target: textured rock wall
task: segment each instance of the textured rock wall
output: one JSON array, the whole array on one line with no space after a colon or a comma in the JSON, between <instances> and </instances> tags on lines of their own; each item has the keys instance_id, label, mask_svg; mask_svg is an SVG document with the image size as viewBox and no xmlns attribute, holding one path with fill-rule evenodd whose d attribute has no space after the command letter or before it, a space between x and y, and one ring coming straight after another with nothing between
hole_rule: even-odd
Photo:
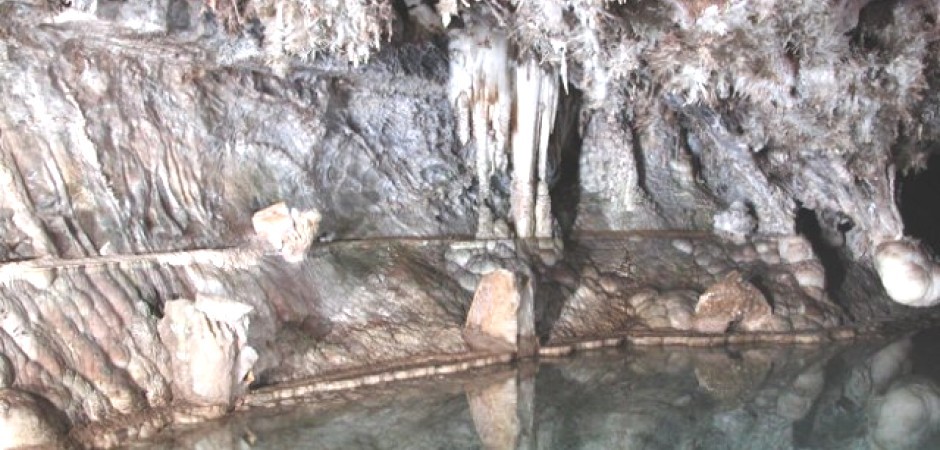
<instances>
[{"instance_id":1,"label":"textured rock wall","mask_svg":"<svg viewBox=\"0 0 940 450\"><path fill-rule=\"evenodd\" d=\"M877 275L894 297L918 305L930 305L940 290L940 269L922 249L905 240L894 197L894 171L917 170L936 136L936 10L928 2L900 2L883 11L865 2L637 2L629 6L607 2L535 3L442 2L397 12L378 3L344 2L333 28L309 21L312 1L268 2L75 2L70 6L0 0L0 337L0 352L10 360L16 388L42 395L75 425L186 401L167 370L176 360L157 330L167 302L212 295L253 307L244 343L259 353L245 383L266 384L421 356L468 352L461 330L479 279L500 268L535 277L534 322L543 344L633 330L690 330L700 294L729 272L739 270L762 294L784 330L807 330L912 313L889 301ZM504 76L520 61L540 61L538 83L498 86L507 99L474 98L475 123L452 95L455 59L449 43L467 42L470 57L488 45L486 23L509 40L499 59ZM261 250L251 222L253 213L276 203L321 215L316 245L293 264ZM388 239L474 237L493 210L507 217L513 209L528 234L569 238L535 242L438 242ZM796 234L799 204L817 219L837 259L820 259L818 249ZM720 232L729 240L699 235L678 236L597 234L645 229ZM286 19L312 25L296 36ZM238 333L217 332L224 349ZM542 215L550 205L557 227ZM526 145L503 146L514 135ZM828 275L845 270L841 285Z\"/></svg>"}]
</instances>

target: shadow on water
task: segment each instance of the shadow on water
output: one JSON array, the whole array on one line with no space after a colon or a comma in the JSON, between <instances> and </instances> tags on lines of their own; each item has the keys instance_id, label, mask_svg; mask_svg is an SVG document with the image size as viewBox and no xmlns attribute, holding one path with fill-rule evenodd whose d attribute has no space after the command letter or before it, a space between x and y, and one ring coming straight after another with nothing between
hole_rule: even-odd
<instances>
[{"instance_id":1,"label":"shadow on water","mask_svg":"<svg viewBox=\"0 0 940 450\"><path fill-rule=\"evenodd\" d=\"M571 358L533 363L513 368L494 368L433 380L419 380L319 397L304 405L246 412L215 423L170 431L153 443L135 445L139 448L371 449L456 448L516 449L635 448L739 449L794 448L817 449L893 449L940 448L940 409L940 366L927 340L934 342L940 330L932 330L890 341L807 347L780 346L702 349L674 348L634 348L593 352Z\"/></svg>"}]
</instances>

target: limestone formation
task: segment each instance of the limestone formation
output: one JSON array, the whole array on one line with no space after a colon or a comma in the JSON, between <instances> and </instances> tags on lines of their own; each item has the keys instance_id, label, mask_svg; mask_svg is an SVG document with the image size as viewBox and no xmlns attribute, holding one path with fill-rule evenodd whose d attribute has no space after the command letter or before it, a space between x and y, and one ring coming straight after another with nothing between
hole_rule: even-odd
<instances>
[{"instance_id":1,"label":"limestone formation","mask_svg":"<svg viewBox=\"0 0 940 450\"><path fill-rule=\"evenodd\" d=\"M708 333L723 333L730 330L751 331L766 331L775 330L777 325L771 308L762 292L748 281L738 272L732 271L716 283L708 288L699 298L696 304L692 321L693 327L696 331Z\"/></svg>"},{"instance_id":2,"label":"limestone formation","mask_svg":"<svg viewBox=\"0 0 940 450\"><path fill-rule=\"evenodd\" d=\"M214 406L231 407L244 394L251 380L251 369L258 358L256 351L246 343L252 307L224 299L200 296L194 301L184 299L169 301L165 307L165 314L159 325L160 337L170 352L172 365L164 370L164 375L173 382L173 390L176 401L199 406Z\"/></svg>"},{"instance_id":3,"label":"limestone formation","mask_svg":"<svg viewBox=\"0 0 940 450\"><path fill-rule=\"evenodd\" d=\"M523 356L530 356L538 349L535 337L533 305L533 286L530 278L504 269L498 269L484 275L477 286L467 317L464 335L470 345L477 348L489 350L517 351Z\"/></svg>"},{"instance_id":4,"label":"limestone formation","mask_svg":"<svg viewBox=\"0 0 940 450\"><path fill-rule=\"evenodd\" d=\"M887 241L878 245L875 250L874 259L877 272L885 289L892 299L906 305L918 307L931 306L940 302L940 266L927 255L922 248L909 241Z\"/></svg>"},{"instance_id":5,"label":"limestone formation","mask_svg":"<svg viewBox=\"0 0 940 450\"><path fill-rule=\"evenodd\" d=\"M743 243L750 235L754 233L757 227L757 222L753 215L743 201L734 201L727 210L721 212L715 215L713 225L715 232L720 235L725 236L738 243Z\"/></svg>"},{"instance_id":6,"label":"limestone formation","mask_svg":"<svg viewBox=\"0 0 940 450\"><path fill-rule=\"evenodd\" d=\"M560 1L206 0L98 1L0 0L0 355L0 385L40 394L79 427L189 404L229 407L237 403L254 377L262 386L340 372L463 358L471 350L534 353L536 337L550 345L621 342L624 334L688 334L676 331L796 331L822 337L833 327L937 315L940 268L929 242L919 243L904 211L933 204L903 203L907 174L934 175L940 131L940 33L933 1ZM801 398L782 407L791 417L805 413ZM635 438L655 437L654 427L637 426ZM698 342L719 342L727 336L685 336ZM751 282L717 276L748 273ZM694 307L694 293L711 286Z\"/></svg>"},{"instance_id":7,"label":"limestone formation","mask_svg":"<svg viewBox=\"0 0 940 450\"><path fill-rule=\"evenodd\" d=\"M533 58L518 64L511 60L512 48L507 36L492 32L492 25L483 17L466 18L472 25L452 36L450 43L451 57L449 91L457 119L457 133L461 143L467 146L472 140L475 146L477 178L480 186L477 237L510 237L498 230L497 221L510 217L515 236L522 238L540 237L549 239L553 234L553 218L551 210L549 166L557 163L549 153L549 139L554 127L559 96L558 75L552 70L543 69ZM510 179L509 213L493 208L500 202L498 188L492 180Z\"/></svg>"},{"instance_id":8,"label":"limestone formation","mask_svg":"<svg viewBox=\"0 0 940 450\"><path fill-rule=\"evenodd\" d=\"M14 389L2 388L0 394L0 449L37 448L56 448L66 443L65 436L67 429L67 424L59 411L47 401L32 394Z\"/></svg>"}]
</instances>

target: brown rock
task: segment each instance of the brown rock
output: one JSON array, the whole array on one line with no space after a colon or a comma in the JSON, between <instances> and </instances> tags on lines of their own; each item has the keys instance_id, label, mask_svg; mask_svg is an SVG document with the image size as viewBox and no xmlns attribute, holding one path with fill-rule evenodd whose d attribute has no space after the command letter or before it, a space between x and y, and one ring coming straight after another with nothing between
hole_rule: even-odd
<instances>
[{"instance_id":1,"label":"brown rock","mask_svg":"<svg viewBox=\"0 0 940 450\"><path fill-rule=\"evenodd\" d=\"M732 328L748 331L756 331L774 329L772 310L763 294L752 284L745 280L739 272L733 271L711 286L700 296L695 308L693 327L696 331L708 333L723 333Z\"/></svg>"},{"instance_id":2,"label":"brown rock","mask_svg":"<svg viewBox=\"0 0 940 450\"><path fill-rule=\"evenodd\" d=\"M535 340L531 282L524 277L504 269L498 269L484 275L478 285L468 315L463 336L472 347L483 350L517 350L527 356L534 351Z\"/></svg>"}]
</instances>

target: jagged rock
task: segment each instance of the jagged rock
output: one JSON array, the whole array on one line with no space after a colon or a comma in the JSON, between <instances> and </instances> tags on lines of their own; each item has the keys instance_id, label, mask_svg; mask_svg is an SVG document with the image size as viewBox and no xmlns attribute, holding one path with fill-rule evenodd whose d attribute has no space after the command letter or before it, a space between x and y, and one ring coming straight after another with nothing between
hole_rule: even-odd
<instances>
[{"instance_id":1,"label":"jagged rock","mask_svg":"<svg viewBox=\"0 0 940 450\"><path fill-rule=\"evenodd\" d=\"M470 345L476 348L491 350L507 350L518 351L524 355L531 355L536 348L533 309L533 296L531 280L524 276L504 269L498 269L484 275L478 285L471 304L464 330L464 335Z\"/></svg>"},{"instance_id":2,"label":"jagged rock","mask_svg":"<svg viewBox=\"0 0 940 450\"><path fill-rule=\"evenodd\" d=\"M166 377L172 380L174 394L177 401L202 406L231 406L242 396L251 380L251 369L258 357L256 351L246 344L250 313L254 310L250 306L224 299L200 296L194 301L182 299L170 301L165 305L165 314L158 326L160 336L170 353L171 366L164 369Z\"/></svg>"},{"instance_id":3,"label":"jagged rock","mask_svg":"<svg viewBox=\"0 0 940 450\"><path fill-rule=\"evenodd\" d=\"M299 262L303 260L308 249L317 235L321 218L320 213L314 210L302 211L287 207L286 203L279 202L255 213L252 218L252 223L255 233L266 241L274 249L280 251L287 262Z\"/></svg>"},{"instance_id":4,"label":"jagged rock","mask_svg":"<svg viewBox=\"0 0 940 450\"><path fill-rule=\"evenodd\" d=\"M692 328L699 332L712 333L723 333L732 328L744 331L754 331L775 330L775 323L772 310L766 299L759 289L744 279L740 272L732 271L719 281L707 289L699 298L695 308Z\"/></svg>"},{"instance_id":5,"label":"jagged rock","mask_svg":"<svg viewBox=\"0 0 940 450\"><path fill-rule=\"evenodd\" d=\"M65 444L65 435L68 426L62 414L53 406L43 399L32 394L14 389L0 389L0 449L33 448L53 448Z\"/></svg>"}]
</instances>

